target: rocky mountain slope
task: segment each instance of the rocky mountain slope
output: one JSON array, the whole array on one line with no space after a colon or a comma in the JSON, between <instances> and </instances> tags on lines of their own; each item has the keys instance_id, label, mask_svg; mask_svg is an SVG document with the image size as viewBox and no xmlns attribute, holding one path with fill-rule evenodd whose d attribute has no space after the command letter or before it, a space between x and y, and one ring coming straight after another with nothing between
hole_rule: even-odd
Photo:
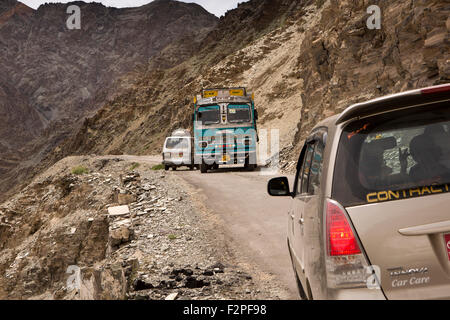
<instances>
[{"instance_id":1,"label":"rocky mountain slope","mask_svg":"<svg viewBox=\"0 0 450 320\"><path fill-rule=\"evenodd\" d=\"M448 1L437 0L405 1L377 1L382 11L382 30L369 30L366 26L367 15L366 10L368 3L348 0L327 2L323 5L320 18L315 27L306 31L296 68L298 77L303 81L301 86L302 108L298 129L294 142L302 140L309 129L323 118L342 111L351 104L385 95L422 87L450 82L450 6ZM296 154L299 153L299 144L296 144Z\"/></svg>"},{"instance_id":2,"label":"rocky mountain slope","mask_svg":"<svg viewBox=\"0 0 450 320\"><path fill-rule=\"evenodd\" d=\"M450 23L448 4L440 0L420 1L399 1L379 2L383 15L382 30L369 30L366 26L368 4L364 2L346 1L299 1L268 0L243 3L237 9L228 13L205 39L198 52L190 59L174 67L135 74L135 81L126 93L107 103L94 117L87 119L81 129L52 154L51 162L70 154L104 153L115 154L127 153L136 154L159 153L164 136L176 127L189 127L193 96L203 87L245 85L256 93L256 103L261 115L260 128L280 130L282 157L286 169L290 169L299 153L302 140L315 123L342 110L354 102L404 90L450 81L449 61L450 57L449 38Z\"/></svg>"},{"instance_id":3,"label":"rocky mountain slope","mask_svg":"<svg viewBox=\"0 0 450 320\"><path fill-rule=\"evenodd\" d=\"M65 24L69 16L66 12L67 4L47 4L40 6L38 10L33 10L18 2L10 0L1 3L0 11L0 93L0 179L3 183L0 193L17 179L16 174L37 163L64 138L77 129L80 120L97 110L107 99L121 92L121 85L115 85L116 80L142 65L146 66L149 59L167 47L180 41L199 42L217 23L218 19L198 5L166 0L158 0L138 8L119 9L106 7L100 4L77 2L81 10L81 30L69 30ZM182 46L175 46L180 48L167 65L176 63L191 53L182 51Z\"/></svg>"},{"instance_id":4,"label":"rocky mountain slope","mask_svg":"<svg viewBox=\"0 0 450 320\"><path fill-rule=\"evenodd\" d=\"M202 87L236 85L247 85L251 88L260 89L242 78L244 72L252 68L256 62L267 57L268 53L290 39L296 29L296 22L305 1L271 0L252 1L241 4L237 9L229 12L221 20L218 26L203 40L194 56L171 68L152 69L146 72L134 74L128 91L110 101L93 117L86 120L81 130L69 139L51 155L56 159L72 154L97 153L122 154L120 153L142 154L160 152L161 144L166 134L175 128L191 126L192 98ZM270 107L259 103L258 108L265 109ZM156 59L164 61L164 56L160 55ZM257 71L261 73L267 72L266 68ZM296 39L289 43L291 48ZM272 93L273 87L265 93ZM266 77L271 77L273 73L268 73ZM156 64L151 60L150 65Z\"/></svg>"},{"instance_id":5,"label":"rocky mountain slope","mask_svg":"<svg viewBox=\"0 0 450 320\"><path fill-rule=\"evenodd\" d=\"M117 157L70 157L61 161L38 177L26 189L0 206L0 299L115 299L162 300L167 298L176 299L276 299L285 297L282 289L267 275L259 274L238 262L226 243L225 236L215 224L218 217L213 219L195 205L191 192L180 177L159 171L151 171L151 165L144 163L139 165Z\"/></svg>"}]
</instances>

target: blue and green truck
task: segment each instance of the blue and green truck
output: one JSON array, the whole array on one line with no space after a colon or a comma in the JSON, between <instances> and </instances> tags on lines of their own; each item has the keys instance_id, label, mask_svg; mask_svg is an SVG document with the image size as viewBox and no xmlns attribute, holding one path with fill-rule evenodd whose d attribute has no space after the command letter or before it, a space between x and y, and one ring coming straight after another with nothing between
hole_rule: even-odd
<instances>
[{"instance_id":1,"label":"blue and green truck","mask_svg":"<svg viewBox=\"0 0 450 320\"><path fill-rule=\"evenodd\" d=\"M194 132L194 160L196 165L199 165L202 173L217 169L222 165L242 165L249 170L253 170L257 168L257 154L256 150L258 141L257 124L258 114L254 102L254 96L247 92L246 88L236 88L204 89L201 94L196 96L194 100L193 130Z\"/></svg>"}]
</instances>

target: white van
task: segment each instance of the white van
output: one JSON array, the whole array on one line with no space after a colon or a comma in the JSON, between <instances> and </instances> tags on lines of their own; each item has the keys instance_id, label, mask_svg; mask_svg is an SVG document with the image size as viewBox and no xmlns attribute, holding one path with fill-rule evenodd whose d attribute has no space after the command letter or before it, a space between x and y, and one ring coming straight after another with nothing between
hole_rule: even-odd
<instances>
[{"instance_id":1,"label":"white van","mask_svg":"<svg viewBox=\"0 0 450 320\"><path fill-rule=\"evenodd\" d=\"M195 167L194 163L193 148L193 139L190 134L188 130L176 130L171 136L166 138L163 149L163 163L167 172L171 167L174 171L179 167L185 166L190 168L192 171Z\"/></svg>"}]
</instances>

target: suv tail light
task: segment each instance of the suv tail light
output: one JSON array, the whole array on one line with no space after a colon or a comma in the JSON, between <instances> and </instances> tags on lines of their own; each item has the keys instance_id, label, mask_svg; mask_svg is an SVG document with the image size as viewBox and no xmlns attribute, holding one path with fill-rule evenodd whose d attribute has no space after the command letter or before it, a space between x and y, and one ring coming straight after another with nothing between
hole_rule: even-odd
<instances>
[{"instance_id":1,"label":"suv tail light","mask_svg":"<svg viewBox=\"0 0 450 320\"><path fill-rule=\"evenodd\" d=\"M325 204L326 206L326 233L327 249L326 263L328 287L337 289L366 287L380 289L379 284L378 275L374 275L374 270L363 253L345 209L338 203L332 200L327 200Z\"/></svg>"},{"instance_id":2,"label":"suv tail light","mask_svg":"<svg viewBox=\"0 0 450 320\"><path fill-rule=\"evenodd\" d=\"M328 247L328 251L330 256L336 256L360 254L361 251L357 242L353 231L348 221L344 212L335 204L331 202L327 202L327 225Z\"/></svg>"}]
</instances>

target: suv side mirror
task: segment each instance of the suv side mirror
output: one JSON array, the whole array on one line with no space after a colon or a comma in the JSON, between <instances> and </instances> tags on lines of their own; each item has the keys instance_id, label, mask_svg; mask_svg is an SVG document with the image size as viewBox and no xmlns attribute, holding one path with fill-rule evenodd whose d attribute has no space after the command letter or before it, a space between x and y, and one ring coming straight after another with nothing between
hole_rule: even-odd
<instances>
[{"instance_id":1,"label":"suv side mirror","mask_svg":"<svg viewBox=\"0 0 450 320\"><path fill-rule=\"evenodd\" d=\"M255 108L254 112L254 116L255 120L258 120L259 116L258 117L258 112Z\"/></svg>"},{"instance_id":2,"label":"suv side mirror","mask_svg":"<svg viewBox=\"0 0 450 320\"><path fill-rule=\"evenodd\" d=\"M292 194L290 191L289 182L287 178L288 177L278 177L280 178L275 178L271 179L268 183L268 194L272 196L292 196Z\"/></svg>"}]
</instances>

